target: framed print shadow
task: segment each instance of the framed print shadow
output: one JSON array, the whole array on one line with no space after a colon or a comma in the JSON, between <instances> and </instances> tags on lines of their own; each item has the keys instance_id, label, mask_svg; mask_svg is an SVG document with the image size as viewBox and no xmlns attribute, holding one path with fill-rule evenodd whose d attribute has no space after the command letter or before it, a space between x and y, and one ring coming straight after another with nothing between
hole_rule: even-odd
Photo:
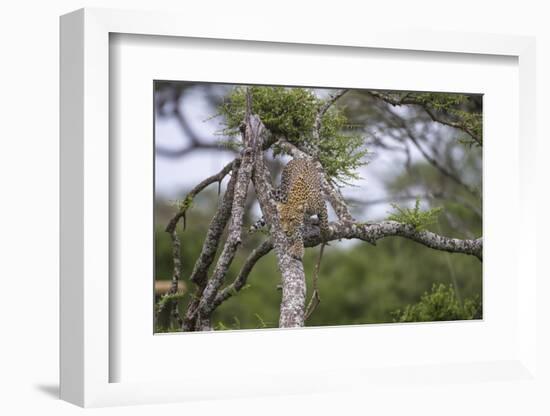
<instances>
[{"instance_id":1,"label":"framed print shadow","mask_svg":"<svg viewBox=\"0 0 550 416\"><path fill-rule=\"evenodd\" d=\"M155 177L155 332L175 332L348 325L374 323L468 320L482 319L482 94L315 88L163 81L154 81Z\"/></svg>"}]
</instances>

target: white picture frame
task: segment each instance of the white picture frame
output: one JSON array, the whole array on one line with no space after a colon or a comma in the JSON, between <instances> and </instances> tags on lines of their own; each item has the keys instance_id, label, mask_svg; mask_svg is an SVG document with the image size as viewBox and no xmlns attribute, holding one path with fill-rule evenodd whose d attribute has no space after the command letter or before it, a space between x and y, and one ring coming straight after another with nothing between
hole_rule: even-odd
<instances>
[{"instance_id":1,"label":"white picture frame","mask_svg":"<svg viewBox=\"0 0 550 416\"><path fill-rule=\"evenodd\" d=\"M439 33L375 28L334 32L328 35L324 28L312 26L308 31L290 28L282 33L277 25L266 24L253 26L243 34L234 33L235 22L221 20L212 26L176 14L98 9L83 9L61 17L61 320L61 398L81 406L95 406L182 401L203 398L250 396L268 394L334 391L354 387L359 391L363 388L387 390L376 386L393 384L395 380L418 380L427 385L436 381L454 379L483 388L484 377L520 384L526 380L537 384L536 346L536 250L529 249L535 240L536 227L534 190L531 181L535 167L535 72L535 40L528 37L463 33ZM520 215L518 227L517 270L523 270L517 293L517 348L505 359L467 363L442 362L438 364L418 362L418 366L400 369L384 367L376 369L322 368L315 374L294 374L291 382L283 373L269 373L261 380L238 379L230 388L223 388L223 380L215 384L205 375L173 381L110 382L110 366L117 357L110 348L110 314L109 277L111 264L109 259L110 211L110 171L113 167L109 154L109 36L114 33L255 42L278 42L284 50L284 44L325 45L342 48L370 48L460 54L499 55L517 57L519 70L519 191L518 211L531 215ZM290 330L287 336L297 341L309 335ZM250 334L239 334L242 340Z\"/></svg>"}]
</instances>

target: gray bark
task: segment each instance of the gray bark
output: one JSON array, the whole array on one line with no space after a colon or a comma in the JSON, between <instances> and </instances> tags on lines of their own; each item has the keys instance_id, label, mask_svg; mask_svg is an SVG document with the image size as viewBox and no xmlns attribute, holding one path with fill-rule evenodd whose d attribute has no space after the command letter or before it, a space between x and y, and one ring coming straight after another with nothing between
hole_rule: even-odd
<instances>
[{"instance_id":1,"label":"gray bark","mask_svg":"<svg viewBox=\"0 0 550 416\"><path fill-rule=\"evenodd\" d=\"M220 240L226 225L230 218L234 196L237 177L238 176L240 160L233 161L233 173L229 182L221 204L211 221L208 230L201 252L197 261L191 274L190 279L193 283L201 284L206 281L208 269L213 261L217 250L219 246Z\"/></svg>"},{"instance_id":2,"label":"gray bark","mask_svg":"<svg viewBox=\"0 0 550 416\"><path fill-rule=\"evenodd\" d=\"M255 136L255 167L252 179L254 184L257 197L264 217L270 229L271 238L275 251L282 280L282 297L280 310L279 327L300 327L304 325L304 319L306 295L306 286L304 270L301 260L292 257L289 252L290 243L282 230L275 203L271 197L273 189L262 150L262 144L266 137L267 133L260 119L252 114L247 121L247 127Z\"/></svg>"},{"instance_id":3,"label":"gray bark","mask_svg":"<svg viewBox=\"0 0 550 416\"><path fill-rule=\"evenodd\" d=\"M200 316L209 318L214 308L213 301L216 296L218 291L223 284L228 270L234 258L238 247L241 243L242 226L246 200L248 189L252 174L254 153L250 147L246 147L243 151L241 165L238 171L235 186L231 210L231 220L229 226L228 236L222 252L218 260L214 271L205 288L202 298L199 303L199 312ZM250 143L245 140L245 144Z\"/></svg>"},{"instance_id":4,"label":"gray bark","mask_svg":"<svg viewBox=\"0 0 550 416\"><path fill-rule=\"evenodd\" d=\"M233 283L219 292L214 300L213 308L215 308L228 299L239 292L245 285L249 275L258 260L267 254L273 249L273 245L270 240L266 240L262 244L252 251L252 252L248 257L238 274Z\"/></svg>"},{"instance_id":5,"label":"gray bark","mask_svg":"<svg viewBox=\"0 0 550 416\"><path fill-rule=\"evenodd\" d=\"M200 299L206 286L208 270L213 261L226 225L230 218L239 163L239 159L233 162L233 169L231 178L227 186L223 199L210 223L205 240L198 259L195 264L189 280L198 285L193 299L189 302L182 327L184 331L195 330L196 317Z\"/></svg>"},{"instance_id":6,"label":"gray bark","mask_svg":"<svg viewBox=\"0 0 550 416\"><path fill-rule=\"evenodd\" d=\"M351 223L347 224L337 223L332 223L328 226L330 230L328 239L329 241L345 239L359 239L374 244L379 240L387 237L398 236L410 239L433 249L438 250L476 256L481 262L482 258L483 244L482 238L474 239L461 239L445 237L429 231L421 231L415 230L413 226L406 224L393 221L385 221L377 223ZM304 242L306 246L310 247L318 245L321 243L318 227L309 227L306 231Z\"/></svg>"},{"instance_id":7,"label":"gray bark","mask_svg":"<svg viewBox=\"0 0 550 416\"><path fill-rule=\"evenodd\" d=\"M188 193L184 199L184 201L189 200L191 201L194 197L211 184L216 182L220 183L230 171L235 169L238 165L236 165L233 160L225 166L220 172L205 179L196 186ZM190 205L184 205L184 207L178 211L170 221L167 226L165 230L166 232L171 233L174 231L179 220L182 218L185 220L185 214Z\"/></svg>"}]
</instances>

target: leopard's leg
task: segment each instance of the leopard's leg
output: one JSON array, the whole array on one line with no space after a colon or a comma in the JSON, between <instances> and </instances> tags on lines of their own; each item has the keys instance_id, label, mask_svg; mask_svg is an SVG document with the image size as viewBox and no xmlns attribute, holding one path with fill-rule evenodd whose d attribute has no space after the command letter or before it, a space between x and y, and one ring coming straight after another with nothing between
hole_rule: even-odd
<instances>
[{"instance_id":1,"label":"leopard's leg","mask_svg":"<svg viewBox=\"0 0 550 416\"><path fill-rule=\"evenodd\" d=\"M275 201L282 203L288 203L288 196L289 192L290 184L292 180L292 176L290 167L285 167L282 172L281 181L279 186L273 190L272 196Z\"/></svg>"},{"instance_id":2,"label":"leopard's leg","mask_svg":"<svg viewBox=\"0 0 550 416\"><path fill-rule=\"evenodd\" d=\"M304 255L303 228L304 227L299 227L290 238L290 244L289 251L291 256L301 261Z\"/></svg>"},{"instance_id":3,"label":"leopard's leg","mask_svg":"<svg viewBox=\"0 0 550 416\"><path fill-rule=\"evenodd\" d=\"M322 242L327 242L330 233L328 219L328 214L325 202L321 200L318 207L317 214L319 220L320 230L320 234Z\"/></svg>"}]
</instances>

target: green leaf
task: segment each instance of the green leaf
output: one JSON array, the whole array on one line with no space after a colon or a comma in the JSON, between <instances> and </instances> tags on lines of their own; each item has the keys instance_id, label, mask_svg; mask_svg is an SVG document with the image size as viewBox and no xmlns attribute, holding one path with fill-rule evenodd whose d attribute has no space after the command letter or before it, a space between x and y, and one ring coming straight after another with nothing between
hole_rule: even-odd
<instances>
[{"instance_id":1,"label":"green leaf","mask_svg":"<svg viewBox=\"0 0 550 416\"><path fill-rule=\"evenodd\" d=\"M387 219L393 221L413 226L415 230L419 231L425 229L429 226L437 223L438 217L442 211L441 207L434 208L423 211L420 208L420 201L417 197L414 208L403 208L394 203L390 204L395 211L389 215Z\"/></svg>"}]
</instances>

